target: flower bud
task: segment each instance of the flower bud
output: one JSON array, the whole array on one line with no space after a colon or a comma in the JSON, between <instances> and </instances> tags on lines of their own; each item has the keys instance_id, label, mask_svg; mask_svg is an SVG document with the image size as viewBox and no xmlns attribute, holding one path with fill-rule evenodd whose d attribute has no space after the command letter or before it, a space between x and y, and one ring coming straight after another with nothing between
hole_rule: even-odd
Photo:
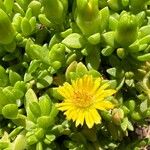
<instances>
[{"instance_id":1,"label":"flower bud","mask_svg":"<svg viewBox=\"0 0 150 150\"><path fill-rule=\"evenodd\" d=\"M112 114L112 118L113 122L117 125L120 125L121 122L124 117L124 111L122 109L118 108L114 109L113 108Z\"/></svg>"}]
</instances>

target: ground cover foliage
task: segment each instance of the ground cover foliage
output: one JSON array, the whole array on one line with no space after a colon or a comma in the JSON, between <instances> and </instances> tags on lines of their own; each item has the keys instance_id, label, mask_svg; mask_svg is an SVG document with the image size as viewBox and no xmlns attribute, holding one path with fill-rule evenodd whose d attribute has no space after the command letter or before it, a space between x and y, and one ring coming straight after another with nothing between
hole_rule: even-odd
<instances>
[{"instance_id":1,"label":"ground cover foliage","mask_svg":"<svg viewBox=\"0 0 150 150\"><path fill-rule=\"evenodd\" d=\"M150 116L150 0L0 0L0 150L108 150L137 150L146 149L150 143L150 126L149 128Z\"/></svg>"}]
</instances>

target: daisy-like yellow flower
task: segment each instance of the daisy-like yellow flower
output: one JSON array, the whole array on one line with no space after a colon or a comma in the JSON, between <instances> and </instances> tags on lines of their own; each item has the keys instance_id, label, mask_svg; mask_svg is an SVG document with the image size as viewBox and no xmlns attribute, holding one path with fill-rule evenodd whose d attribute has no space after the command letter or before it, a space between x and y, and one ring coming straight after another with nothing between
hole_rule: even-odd
<instances>
[{"instance_id":1,"label":"daisy-like yellow flower","mask_svg":"<svg viewBox=\"0 0 150 150\"><path fill-rule=\"evenodd\" d=\"M64 97L64 101L61 103L57 103L57 108L62 111L63 111L66 116L67 120L71 120L75 121L77 127L79 124L83 125L85 120L85 122L89 128L93 128L94 123L97 124L101 123L101 117L98 112L97 110L104 110L111 109L115 106L109 101L105 100L106 97L113 95L116 91L112 89L105 89L110 85L107 83L103 84L101 83L102 79L103 78L93 78L92 75L85 75L81 78L79 78L71 82L72 84L65 82L63 86L58 87L57 92Z\"/></svg>"}]
</instances>

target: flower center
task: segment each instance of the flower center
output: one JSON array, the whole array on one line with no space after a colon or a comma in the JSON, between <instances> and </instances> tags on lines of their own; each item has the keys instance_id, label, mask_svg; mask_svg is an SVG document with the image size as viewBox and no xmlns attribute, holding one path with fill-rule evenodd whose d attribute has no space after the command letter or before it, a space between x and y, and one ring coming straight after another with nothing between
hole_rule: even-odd
<instances>
[{"instance_id":1,"label":"flower center","mask_svg":"<svg viewBox=\"0 0 150 150\"><path fill-rule=\"evenodd\" d=\"M85 107L83 108L88 107L92 104L92 97L89 93L84 90L80 91L74 91L73 100L73 102L76 106L81 107Z\"/></svg>"}]
</instances>

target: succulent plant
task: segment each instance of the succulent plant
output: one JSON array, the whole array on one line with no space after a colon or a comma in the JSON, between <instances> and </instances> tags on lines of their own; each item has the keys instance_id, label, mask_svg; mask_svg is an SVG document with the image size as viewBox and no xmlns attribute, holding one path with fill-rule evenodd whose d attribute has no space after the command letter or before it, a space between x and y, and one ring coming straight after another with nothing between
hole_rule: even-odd
<instances>
[{"instance_id":1,"label":"succulent plant","mask_svg":"<svg viewBox=\"0 0 150 150\"><path fill-rule=\"evenodd\" d=\"M0 150L63 150L67 149L72 150L132 150L139 150L150 145L149 125L150 113L150 9L150 0L47 0L0 0Z\"/></svg>"}]
</instances>

